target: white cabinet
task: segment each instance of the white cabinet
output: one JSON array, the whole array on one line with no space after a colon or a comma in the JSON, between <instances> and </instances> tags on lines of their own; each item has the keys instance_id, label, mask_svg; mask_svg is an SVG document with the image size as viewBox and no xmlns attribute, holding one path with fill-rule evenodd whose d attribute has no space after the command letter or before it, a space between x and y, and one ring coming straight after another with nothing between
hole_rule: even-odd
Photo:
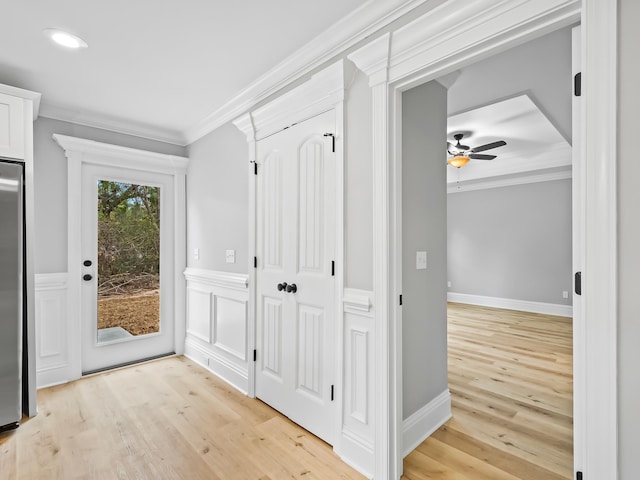
<instances>
[{"instance_id":1,"label":"white cabinet","mask_svg":"<svg viewBox=\"0 0 640 480\"><path fill-rule=\"evenodd\" d=\"M0 157L5 157L19 159L24 159L25 153L25 129L24 108L25 99L16 96L0 93Z\"/></svg>"}]
</instances>

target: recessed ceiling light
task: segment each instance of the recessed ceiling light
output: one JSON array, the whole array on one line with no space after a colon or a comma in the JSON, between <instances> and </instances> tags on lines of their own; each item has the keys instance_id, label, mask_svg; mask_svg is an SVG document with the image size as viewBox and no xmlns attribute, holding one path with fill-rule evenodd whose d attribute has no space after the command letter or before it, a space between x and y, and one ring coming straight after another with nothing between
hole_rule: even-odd
<instances>
[{"instance_id":1,"label":"recessed ceiling light","mask_svg":"<svg viewBox=\"0 0 640 480\"><path fill-rule=\"evenodd\" d=\"M64 31L57 29L50 28L43 30L43 34L49 38L54 42L59 45L63 46L67 48L74 49L87 48L88 46L86 42L80 38L74 35Z\"/></svg>"}]
</instances>

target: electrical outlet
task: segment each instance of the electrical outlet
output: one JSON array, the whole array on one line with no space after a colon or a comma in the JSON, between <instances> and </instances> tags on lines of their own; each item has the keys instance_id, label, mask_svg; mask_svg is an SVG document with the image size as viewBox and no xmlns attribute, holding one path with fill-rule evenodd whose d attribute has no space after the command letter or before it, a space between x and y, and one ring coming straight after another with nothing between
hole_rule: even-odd
<instances>
[{"instance_id":1,"label":"electrical outlet","mask_svg":"<svg viewBox=\"0 0 640 480\"><path fill-rule=\"evenodd\" d=\"M200 256L199 248L194 248L193 253L194 260L199 260Z\"/></svg>"},{"instance_id":2,"label":"electrical outlet","mask_svg":"<svg viewBox=\"0 0 640 480\"><path fill-rule=\"evenodd\" d=\"M569 297L569 295L568 291L564 291L563 290L562 295L564 299L568 299Z\"/></svg>"},{"instance_id":3,"label":"electrical outlet","mask_svg":"<svg viewBox=\"0 0 640 480\"><path fill-rule=\"evenodd\" d=\"M226 250L226 262L229 263L235 263L235 250Z\"/></svg>"},{"instance_id":4,"label":"electrical outlet","mask_svg":"<svg viewBox=\"0 0 640 480\"><path fill-rule=\"evenodd\" d=\"M452 287L452 282L450 281L447 282L447 287L450 288Z\"/></svg>"},{"instance_id":5,"label":"electrical outlet","mask_svg":"<svg viewBox=\"0 0 640 480\"><path fill-rule=\"evenodd\" d=\"M416 269L420 270L423 269L427 269L427 252L425 251L417 251L416 254Z\"/></svg>"}]
</instances>

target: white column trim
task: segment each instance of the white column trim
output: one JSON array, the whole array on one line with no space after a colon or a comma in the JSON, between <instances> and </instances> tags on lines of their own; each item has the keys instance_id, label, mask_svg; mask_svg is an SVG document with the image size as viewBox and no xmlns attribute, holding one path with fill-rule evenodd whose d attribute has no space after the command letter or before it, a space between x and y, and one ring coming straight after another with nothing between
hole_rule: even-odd
<instances>
[{"instance_id":1,"label":"white column trim","mask_svg":"<svg viewBox=\"0 0 640 480\"><path fill-rule=\"evenodd\" d=\"M583 93L584 97L583 120L583 187L585 194L585 229L583 282L585 341L582 352L585 356L576 360L584 363L583 375L584 417L576 420L582 424L584 437L577 446L583 445L584 449L580 454L584 461L583 470L585 477L616 480L618 476L617 331L617 150L617 2L613 0L584 0L583 5L582 23L583 43Z\"/></svg>"},{"instance_id":2,"label":"white column trim","mask_svg":"<svg viewBox=\"0 0 640 480\"><path fill-rule=\"evenodd\" d=\"M390 316L391 299L389 295L390 233L390 181L388 132L389 128L388 70L391 41L391 34L387 33L348 56L369 78L369 84L372 89L373 169L373 302L376 307L374 318L375 377L374 392L374 479L399 478L402 470L400 455L401 446L399 441L401 393L398 389L395 366L401 357L392 351L393 339L398 336L389 320Z\"/></svg>"}]
</instances>

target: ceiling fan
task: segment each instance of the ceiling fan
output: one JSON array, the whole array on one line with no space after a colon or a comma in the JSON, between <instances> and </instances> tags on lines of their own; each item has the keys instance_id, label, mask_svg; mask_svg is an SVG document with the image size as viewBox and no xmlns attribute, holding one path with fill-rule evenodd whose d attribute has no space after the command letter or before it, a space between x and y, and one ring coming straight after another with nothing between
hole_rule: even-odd
<instances>
[{"instance_id":1,"label":"ceiling fan","mask_svg":"<svg viewBox=\"0 0 640 480\"><path fill-rule=\"evenodd\" d=\"M502 140L471 148L467 145L463 145L459 142L464 138L464 133L458 133L453 136L457 143L455 145L447 141L447 152L452 156L448 159L447 163L453 167L460 168L466 165L471 159L478 160L493 160L497 156L477 153L506 145L506 142Z\"/></svg>"}]
</instances>

